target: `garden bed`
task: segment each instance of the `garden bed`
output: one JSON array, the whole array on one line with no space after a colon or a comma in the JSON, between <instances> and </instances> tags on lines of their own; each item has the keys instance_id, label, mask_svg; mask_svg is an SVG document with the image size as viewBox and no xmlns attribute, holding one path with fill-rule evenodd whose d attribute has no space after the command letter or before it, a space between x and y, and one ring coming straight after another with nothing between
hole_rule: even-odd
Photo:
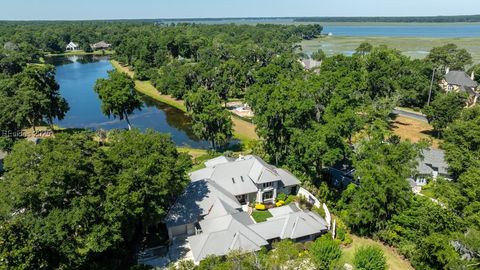
<instances>
[{"instance_id":1,"label":"garden bed","mask_svg":"<svg viewBox=\"0 0 480 270\"><path fill-rule=\"evenodd\" d=\"M268 210L264 211L260 211L254 210L251 215L252 217L257 223L264 222L269 218L273 216L272 215Z\"/></svg>"}]
</instances>

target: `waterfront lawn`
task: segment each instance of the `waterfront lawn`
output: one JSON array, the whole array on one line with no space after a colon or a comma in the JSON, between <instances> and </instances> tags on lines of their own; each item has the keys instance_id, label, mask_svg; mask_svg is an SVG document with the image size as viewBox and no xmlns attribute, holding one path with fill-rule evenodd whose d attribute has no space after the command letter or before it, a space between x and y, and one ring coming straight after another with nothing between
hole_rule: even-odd
<instances>
[{"instance_id":1,"label":"waterfront lawn","mask_svg":"<svg viewBox=\"0 0 480 270\"><path fill-rule=\"evenodd\" d=\"M268 218L272 217L272 215L269 211L265 210L266 211L261 211L253 210L252 214L252 218L258 223L265 222Z\"/></svg>"},{"instance_id":2,"label":"waterfront lawn","mask_svg":"<svg viewBox=\"0 0 480 270\"><path fill-rule=\"evenodd\" d=\"M185 113L187 111L183 100L178 100L168 95L163 95L152 85L150 81L142 81L136 80L135 83L137 91L150 97L156 100L181 110ZM239 118L232 115L233 128L234 136L242 142L243 146L247 146L250 141L259 140L259 138L255 131L255 125L249 122ZM129 69L128 67L120 65L117 61L112 60L111 62L114 68L118 70L126 73L133 78L134 72Z\"/></svg>"},{"instance_id":3,"label":"waterfront lawn","mask_svg":"<svg viewBox=\"0 0 480 270\"><path fill-rule=\"evenodd\" d=\"M74 56L93 55L97 56L108 55L113 55L115 51L111 50L103 50L105 51L99 50L91 52L86 52L82 50L78 50L76 51L68 51L64 53L54 54L48 54L48 56Z\"/></svg>"}]
</instances>

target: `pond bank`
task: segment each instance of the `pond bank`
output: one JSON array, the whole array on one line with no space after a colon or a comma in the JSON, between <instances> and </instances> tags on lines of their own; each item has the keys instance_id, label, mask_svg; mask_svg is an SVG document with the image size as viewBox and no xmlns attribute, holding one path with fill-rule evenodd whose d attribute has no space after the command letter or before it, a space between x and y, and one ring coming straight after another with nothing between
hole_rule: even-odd
<instances>
[{"instance_id":1,"label":"pond bank","mask_svg":"<svg viewBox=\"0 0 480 270\"><path fill-rule=\"evenodd\" d=\"M90 56L88 55L97 56L107 56L115 54L113 50L97 51L90 52L86 52L82 50L77 50L79 51L70 51L68 52L55 54L49 53L46 55L47 57L60 56Z\"/></svg>"},{"instance_id":2,"label":"pond bank","mask_svg":"<svg viewBox=\"0 0 480 270\"><path fill-rule=\"evenodd\" d=\"M178 100L174 98L169 95L163 95L152 85L150 81L143 81L135 80L136 89L141 93L146 95L160 102L164 103L181 110L186 113L187 111L183 100ZM255 131L255 125L232 115L232 119L234 127L234 135L237 139L241 140L244 145L250 141L258 140L259 138ZM134 72L127 67L122 65L118 62L114 60L111 60L112 65L117 70L125 73L132 77L134 76Z\"/></svg>"}]
</instances>

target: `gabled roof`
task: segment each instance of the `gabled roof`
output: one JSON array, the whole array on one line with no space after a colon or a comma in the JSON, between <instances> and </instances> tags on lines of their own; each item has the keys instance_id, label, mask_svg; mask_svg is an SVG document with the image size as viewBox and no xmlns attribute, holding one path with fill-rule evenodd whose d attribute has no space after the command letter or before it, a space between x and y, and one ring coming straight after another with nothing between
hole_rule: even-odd
<instances>
[{"instance_id":1,"label":"gabled roof","mask_svg":"<svg viewBox=\"0 0 480 270\"><path fill-rule=\"evenodd\" d=\"M166 225L170 227L185 224L197 222L202 217L208 214L214 205L217 199L221 200L224 205L234 209L241 208L241 206L237 199L232 195L214 182L207 180L200 180L195 182L191 182L184 192L176 201L169 211L165 219Z\"/></svg>"},{"instance_id":2,"label":"gabled roof","mask_svg":"<svg viewBox=\"0 0 480 270\"><path fill-rule=\"evenodd\" d=\"M270 182L281 181L283 182L284 186L291 186L300 184L300 181L290 173L285 170L276 168L268 164L257 156L250 155L234 160L224 157L219 157L205 162L207 168L191 173L191 181L197 181L200 179L210 179L232 194L236 196L250 193L254 193L258 191L257 185Z\"/></svg>"},{"instance_id":3,"label":"gabled roof","mask_svg":"<svg viewBox=\"0 0 480 270\"><path fill-rule=\"evenodd\" d=\"M235 159L233 158L222 156L221 156L208 160L204 163L207 168L212 168L216 166L217 165L223 164L235 161Z\"/></svg>"},{"instance_id":4,"label":"gabled roof","mask_svg":"<svg viewBox=\"0 0 480 270\"><path fill-rule=\"evenodd\" d=\"M284 169L279 168L276 170L279 175L281 178L281 180L286 187L291 186L299 185L301 184L299 180L292 174Z\"/></svg>"},{"instance_id":5,"label":"gabled roof","mask_svg":"<svg viewBox=\"0 0 480 270\"><path fill-rule=\"evenodd\" d=\"M239 195L257 192L257 188L248 175L253 163L251 160L242 160L238 161L226 163L215 166L215 167L210 179L216 183L221 186L229 192L234 195Z\"/></svg>"},{"instance_id":6,"label":"gabled roof","mask_svg":"<svg viewBox=\"0 0 480 270\"><path fill-rule=\"evenodd\" d=\"M188 238L195 261L199 261L210 255L215 255L220 256L228 254L231 250L254 251L260 250L262 246L267 245L267 241L247 226L254 223L246 212L242 212L234 214L225 216L201 221L200 223L203 233L198 235L192 236Z\"/></svg>"},{"instance_id":7,"label":"gabled roof","mask_svg":"<svg viewBox=\"0 0 480 270\"><path fill-rule=\"evenodd\" d=\"M78 47L78 45L71 41L67 46L68 47Z\"/></svg>"},{"instance_id":8,"label":"gabled roof","mask_svg":"<svg viewBox=\"0 0 480 270\"><path fill-rule=\"evenodd\" d=\"M193 182L201 180L210 179L213 173L214 169L212 168L204 168L190 173L190 180Z\"/></svg>"},{"instance_id":9,"label":"gabled roof","mask_svg":"<svg viewBox=\"0 0 480 270\"><path fill-rule=\"evenodd\" d=\"M448 84L462 86L471 87L476 88L479 84L473 80L463 71L449 71L445 76L445 80L446 80Z\"/></svg>"},{"instance_id":10,"label":"gabled roof","mask_svg":"<svg viewBox=\"0 0 480 270\"><path fill-rule=\"evenodd\" d=\"M445 160L445 154L443 150L435 149L427 149L422 151L423 160L420 160L417 167L417 171L421 174L426 174L431 175L434 170L443 175L448 175L448 164Z\"/></svg>"},{"instance_id":11,"label":"gabled roof","mask_svg":"<svg viewBox=\"0 0 480 270\"><path fill-rule=\"evenodd\" d=\"M293 205L290 205L268 210L274 215L265 222L250 225L250 228L266 239L268 240L276 238L285 239L295 239L306 236L318 234L327 230L327 222L321 217L315 213L308 211L304 211Z\"/></svg>"},{"instance_id":12,"label":"gabled roof","mask_svg":"<svg viewBox=\"0 0 480 270\"><path fill-rule=\"evenodd\" d=\"M205 219L210 219L225 216L231 214L238 213L239 211L221 200L217 198L208 213L205 217Z\"/></svg>"}]
</instances>

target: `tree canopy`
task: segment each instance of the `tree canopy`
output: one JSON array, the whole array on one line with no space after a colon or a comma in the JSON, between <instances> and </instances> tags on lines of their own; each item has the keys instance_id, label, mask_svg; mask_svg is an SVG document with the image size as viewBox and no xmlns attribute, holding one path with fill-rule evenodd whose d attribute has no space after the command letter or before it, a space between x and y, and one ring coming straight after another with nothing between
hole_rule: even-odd
<instances>
[{"instance_id":1,"label":"tree canopy","mask_svg":"<svg viewBox=\"0 0 480 270\"><path fill-rule=\"evenodd\" d=\"M129 132L116 132L110 136L108 147L102 149L91 133L58 134L55 139L47 139L36 145L26 141L17 143L5 162L5 178L0 183L0 260L5 269L86 269L102 269L127 268L136 263L136 255L149 227L158 223L165 214L173 198L181 192L188 182L186 172L190 165L189 157L178 153L175 146L168 136L149 131L144 134L134 130Z\"/></svg>"},{"instance_id":2,"label":"tree canopy","mask_svg":"<svg viewBox=\"0 0 480 270\"><path fill-rule=\"evenodd\" d=\"M117 117L121 120L125 119L128 124L128 128L131 129L132 127L128 116L136 110L140 110L143 104L135 89L135 85L132 79L127 74L116 71L109 71L107 79L101 79L97 80L94 89L102 103L102 110L105 115L109 116Z\"/></svg>"}]
</instances>

